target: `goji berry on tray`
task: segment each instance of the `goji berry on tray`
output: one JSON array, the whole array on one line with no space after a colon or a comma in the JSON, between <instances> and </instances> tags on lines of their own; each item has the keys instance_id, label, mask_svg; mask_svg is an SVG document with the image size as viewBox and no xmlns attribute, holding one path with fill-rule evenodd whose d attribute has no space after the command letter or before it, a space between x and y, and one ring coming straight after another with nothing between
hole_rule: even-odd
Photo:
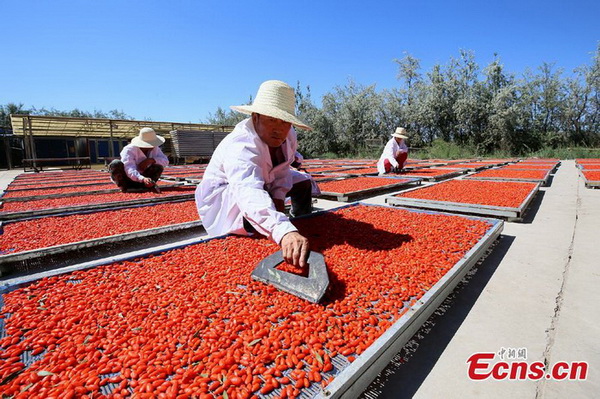
<instances>
[{"instance_id":1,"label":"goji berry on tray","mask_svg":"<svg viewBox=\"0 0 600 399\"><path fill-rule=\"evenodd\" d=\"M503 170L525 169L536 170L542 170L549 171L553 169L554 165L547 164L543 164L531 163L527 164L517 163L518 164L513 164L505 166L502 167Z\"/></svg>"},{"instance_id":2,"label":"goji berry on tray","mask_svg":"<svg viewBox=\"0 0 600 399\"><path fill-rule=\"evenodd\" d=\"M318 183L319 187L322 192L341 193L348 193L379 187L400 183L403 183L411 181L410 179L397 179L374 177L355 177L341 180L337 180Z\"/></svg>"},{"instance_id":3,"label":"goji berry on tray","mask_svg":"<svg viewBox=\"0 0 600 399\"><path fill-rule=\"evenodd\" d=\"M592 170L600 170L600 163L587 163L585 164L581 164L579 165L581 169Z\"/></svg>"},{"instance_id":4,"label":"goji berry on tray","mask_svg":"<svg viewBox=\"0 0 600 399\"><path fill-rule=\"evenodd\" d=\"M477 167L486 167L491 165L490 163L476 162L470 162L468 163L459 163L447 165L448 168L462 168L467 169Z\"/></svg>"},{"instance_id":5,"label":"goji berry on tray","mask_svg":"<svg viewBox=\"0 0 600 399\"><path fill-rule=\"evenodd\" d=\"M525 200L537 186L537 183L517 182L506 182L475 180L451 180L396 195L398 197L414 198L439 201L475 204L505 207L517 208L522 205Z\"/></svg>"},{"instance_id":6,"label":"goji berry on tray","mask_svg":"<svg viewBox=\"0 0 600 399\"><path fill-rule=\"evenodd\" d=\"M8 223L3 226L3 232L0 236L0 254L8 254L98 238L112 236L130 232L198 220L198 215L194 201L179 202L90 213L51 217Z\"/></svg>"},{"instance_id":7,"label":"goji berry on tray","mask_svg":"<svg viewBox=\"0 0 600 399\"><path fill-rule=\"evenodd\" d=\"M96 194L36 200L23 202L11 202L5 203L1 209L2 213L17 212L42 209L70 207L101 203L105 203L125 201L131 201L139 199L170 196L174 197L181 195L193 193L196 187L188 186L183 187L175 187L165 188L161 194L157 194L152 192L134 193L118 193Z\"/></svg>"},{"instance_id":8,"label":"goji berry on tray","mask_svg":"<svg viewBox=\"0 0 600 399\"><path fill-rule=\"evenodd\" d=\"M22 173L15 177L16 180L25 180L29 179L34 180L43 180L53 178L61 178L82 177L97 176L102 175L106 175L106 172L98 171L91 171L86 171L60 172L53 172L31 173Z\"/></svg>"},{"instance_id":9,"label":"goji berry on tray","mask_svg":"<svg viewBox=\"0 0 600 399\"><path fill-rule=\"evenodd\" d=\"M462 169L458 168L450 167L442 169L440 168L426 168L404 171L399 174L400 176L415 177L429 177L433 178L438 177L457 172L458 171L462 172Z\"/></svg>"},{"instance_id":10,"label":"goji berry on tray","mask_svg":"<svg viewBox=\"0 0 600 399\"><path fill-rule=\"evenodd\" d=\"M376 168L353 168L351 169L341 169L337 171L337 173L354 174L369 174L378 173L378 169Z\"/></svg>"},{"instance_id":11,"label":"goji berry on tray","mask_svg":"<svg viewBox=\"0 0 600 399\"><path fill-rule=\"evenodd\" d=\"M600 170L589 170L584 169L582 172L585 177L588 181L600 181Z\"/></svg>"},{"instance_id":12,"label":"goji berry on tray","mask_svg":"<svg viewBox=\"0 0 600 399\"><path fill-rule=\"evenodd\" d=\"M47 195L86 192L97 190L119 189L113 182L107 182L105 183L99 183L94 185L76 186L57 188L42 188L35 190L8 190L1 198L12 198Z\"/></svg>"},{"instance_id":13,"label":"goji berry on tray","mask_svg":"<svg viewBox=\"0 0 600 399\"><path fill-rule=\"evenodd\" d=\"M4 318L5 337L1 339L0 372L0 391L7 396L17 395L26 389L28 396L60 396L75 389L78 395L97 395L101 387L111 383L135 393L195 396L207 395L241 397L282 389L295 397L314 384L327 385L336 372L332 360L344 356L352 362L407 311L407 303L415 303L469 251L490 228L489 222L459 216L415 212L384 207L353 206L294 222L302 234L309 238L312 249L324 255L332 284L323 304L312 304L250 278L251 272L259 261L278 250L276 245L264 238L226 237L151 256L42 279L3 295L5 303L0 316ZM38 353L29 368L21 361L25 353Z\"/></svg>"},{"instance_id":14,"label":"goji berry on tray","mask_svg":"<svg viewBox=\"0 0 600 399\"><path fill-rule=\"evenodd\" d=\"M540 180L545 178L548 172L547 170L534 170L518 169L520 170L512 169L499 168L497 169L490 169L480 172L474 174L468 177L471 178L497 178L526 179L533 179L535 180L540 179Z\"/></svg>"}]
</instances>

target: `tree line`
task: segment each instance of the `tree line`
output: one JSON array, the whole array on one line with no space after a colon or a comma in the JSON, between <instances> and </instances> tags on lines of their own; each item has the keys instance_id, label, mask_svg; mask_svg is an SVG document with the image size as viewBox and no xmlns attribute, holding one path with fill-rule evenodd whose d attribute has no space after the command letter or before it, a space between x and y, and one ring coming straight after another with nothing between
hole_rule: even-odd
<instances>
[{"instance_id":1,"label":"tree line","mask_svg":"<svg viewBox=\"0 0 600 399\"><path fill-rule=\"evenodd\" d=\"M309 85L304 87L298 82L296 89L296 113L314 129L309 132L299 131L299 149L305 156L314 157L329 154L336 156L374 155L379 152L396 126L405 126L411 134L409 143L411 147L431 147L446 145L468 150L468 154L487 155L497 153L516 155L528 155L545 148L600 147L600 43L588 63L567 74L553 64L545 63L518 76L506 69L497 55L490 64L482 68L477 64L473 51L464 50L444 64L437 64L427 71L422 70L420 60L409 54L396 60L398 87L378 91L375 84L363 85L350 79L343 85L336 86L322 97L320 106L313 101ZM87 112L77 109L68 111L40 108L25 109L22 104L10 104L0 106L0 132L10 133L10 114L25 113L36 115L123 119L134 119L120 110ZM217 125L234 125L247 116L219 107L202 122Z\"/></svg>"},{"instance_id":2,"label":"tree line","mask_svg":"<svg viewBox=\"0 0 600 399\"><path fill-rule=\"evenodd\" d=\"M350 79L345 85L336 86L322 97L321 106L317 106L311 97L310 86L296 88L297 114L312 127L313 131L299 133L299 150L308 156L317 156L328 153L340 156L350 156L368 152L369 148L380 149L396 126L404 126L411 132L410 145L414 147L430 146L442 142L470 148L477 155L486 155L498 152L514 155L527 155L544 148L560 148L570 146L595 147L600 146L600 44L592 57L590 64L582 65L569 74L549 63L544 63L533 71L529 70L519 76L506 70L497 54L490 64L482 68L477 63L473 52L464 50L444 64L436 64L428 71L422 71L419 59L409 55L395 61L398 68L398 87L377 91L375 85L362 85ZM246 116L219 108L207 118L210 124L234 124Z\"/></svg>"}]
</instances>

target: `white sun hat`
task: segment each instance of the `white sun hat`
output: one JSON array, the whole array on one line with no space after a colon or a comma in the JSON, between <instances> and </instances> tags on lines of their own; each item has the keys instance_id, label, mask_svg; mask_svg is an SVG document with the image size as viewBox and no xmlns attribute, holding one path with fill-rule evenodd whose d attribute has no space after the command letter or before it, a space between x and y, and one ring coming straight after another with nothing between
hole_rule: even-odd
<instances>
[{"instance_id":1,"label":"white sun hat","mask_svg":"<svg viewBox=\"0 0 600 399\"><path fill-rule=\"evenodd\" d=\"M148 148L157 147L163 144L166 140L161 136L157 135L154 129L147 127L140 129L139 135L135 137L131 140L131 144L137 147L142 148Z\"/></svg>"},{"instance_id":2,"label":"white sun hat","mask_svg":"<svg viewBox=\"0 0 600 399\"><path fill-rule=\"evenodd\" d=\"M248 114L256 113L279 119L290 123L297 127L309 130L313 130L295 115L295 98L294 89L285 82L277 80L268 80L261 84L252 105L247 105L231 106L230 108L241 113Z\"/></svg>"},{"instance_id":3,"label":"white sun hat","mask_svg":"<svg viewBox=\"0 0 600 399\"><path fill-rule=\"evenodd\" d=\"M402 138L403 139L407 139L408 137L408 133L404 127L397 127L395 131L392 135L392 137Z\"/></svg>"}]
</instances>

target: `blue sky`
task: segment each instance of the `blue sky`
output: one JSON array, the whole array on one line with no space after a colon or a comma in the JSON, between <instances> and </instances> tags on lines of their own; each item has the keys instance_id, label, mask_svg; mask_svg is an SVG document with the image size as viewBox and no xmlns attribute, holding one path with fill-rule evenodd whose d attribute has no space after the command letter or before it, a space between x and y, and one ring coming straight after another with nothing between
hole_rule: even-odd
<instances>
[{"instance_id":1,"label":"blue sky","mask_svg":"<svg viewBox=\"0 0 600 399\"><path fill-rule=\"evenodd\" d=\"M281 79L295 86L298 80L303 86L310 85L314 100L351 78L363 85L376 84L378 89L397 87L395 58L402 58L406 51L420 60L423 73L436 63L446 63L462 49L474 51L478 64L483 67L498 53L507 70L520 75L526 68L535 69L544 62L553 62L568 75L574 67L590 63L600 37L600 1L353 1L127 1L19 1L0 0L3 32L3 56L0 62L0 104L15 102L30 106L69 110L75 108L88 111L118 109L138 119L149 118L156 121L201 122L219 106L226 107L246 102L264 79Z\"/></svg>"}]
</instances>

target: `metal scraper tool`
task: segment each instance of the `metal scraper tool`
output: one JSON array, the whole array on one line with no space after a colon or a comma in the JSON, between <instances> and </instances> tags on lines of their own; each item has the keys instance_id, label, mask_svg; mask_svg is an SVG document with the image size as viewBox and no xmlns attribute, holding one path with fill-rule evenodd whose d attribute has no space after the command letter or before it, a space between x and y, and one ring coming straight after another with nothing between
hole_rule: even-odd
<instances>
[{"instance_id":1,"label":"metal scraper tool","mask_svg":"<svg viewBox=\"0 0 600 399\"><path fill-rule=\"evenodd\" d=\"M308 278L276 269L276 266L284 262L282 251L279 251L261 260L255 268L251 275L254 280L260 281L274 286L279 289L306 300L317 304L322 298L329 285L329 280L325 262L323 255L319 253L311 251L307 261L309 269Z\"/></svg>"}]
</instances>

